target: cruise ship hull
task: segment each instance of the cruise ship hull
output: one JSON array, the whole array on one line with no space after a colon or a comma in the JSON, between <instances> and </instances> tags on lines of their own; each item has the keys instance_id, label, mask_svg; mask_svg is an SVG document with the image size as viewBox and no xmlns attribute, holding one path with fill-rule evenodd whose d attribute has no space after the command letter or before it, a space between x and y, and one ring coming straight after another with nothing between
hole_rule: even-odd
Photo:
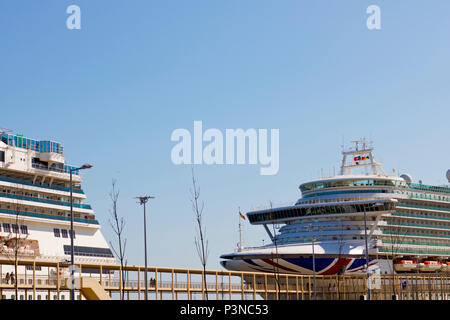
<instances>
[{"instance_id":1,"label":"cruise ship hull","mask_svg":"<svg viewBox=\"0 0 450 320\"><path fill-rule=\"evenodd\" d=\"M302 274L306 275L314 273L314 268L317 275L332 275L365 271L366 264L366 260L362 258L316 258L313 264L313 258L300 257L298 258L281 258L265 257L267 258L253 259L227 260L221 261L221 265L225 268L232 271L238 271L261 272L271 273L275 272L291 274ZM369 260L369 271L378 265L378 260ZM315 269L313 266L315 263Z\"/></svg>"},{"instance_id":2,"label":"cruise ship hull","mask_svg":"<svg viewBox=\"0 0 450 320\"><path fill-rule=\"evenodd\" d=\"M313 274L315 269L316 274L325 275L332 275L359 272L365 272L367 262L365 257L364 248L364 243L358 242L352 242L338 248L332 243L314 244L314 255L312 244L307 244L285 245L277 247L273 245L249 249L222 256L221 265L226 269L232 271L266 272L271 273L275 272L291 274ZM380 273L392 273L392 265L386 260L368 257L369 271ZM341 249L340 252L336 249Z\"/></svg>"}]
</instances>

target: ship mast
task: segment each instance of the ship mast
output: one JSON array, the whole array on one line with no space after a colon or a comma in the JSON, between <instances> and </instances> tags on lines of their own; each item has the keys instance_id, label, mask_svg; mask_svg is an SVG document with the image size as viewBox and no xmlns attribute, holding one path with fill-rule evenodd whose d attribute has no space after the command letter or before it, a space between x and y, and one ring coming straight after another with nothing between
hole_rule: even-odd
<instances>
[{"instance_id":1,"label":"ship mast","mask_svg":"<svg viewBox=\"0 0 450 320\"><path fill-rule=\"evenodd\" d=\"M242 222L241 224L242 214L239 206L239 236L238 251L240 252L242 249Z\"/></svg>"},{"instance_id":2,"label":"ship mast","mask_svg":"<svg viewBox=\"0 0 450 320\"><path fill-rule=\"evenodd\" d=\"M350 148L346 151L343 147L342 153L343 157L340 175L351 175L354 168L369 167L372 169L372 174L377 175L386 175L381 166L381 163L379 163L374 160L372 142L371 141L367 141L363 138L359 140L352 141L355 145L354 149ZM347 160L350 156L350 161Z\"/></svg>"}]
</instances>

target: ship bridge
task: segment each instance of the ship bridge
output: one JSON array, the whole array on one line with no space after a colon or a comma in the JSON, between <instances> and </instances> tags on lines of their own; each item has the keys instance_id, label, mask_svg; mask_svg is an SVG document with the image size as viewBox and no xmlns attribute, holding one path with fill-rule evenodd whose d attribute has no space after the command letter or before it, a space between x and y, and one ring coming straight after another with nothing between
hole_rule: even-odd
<instances>
[{"instance_id":1,"label":"ship bridge","mask_svg":"<svg viewBox=\"0 0 450 320\"><path fill-rule=\"evenodd\" d=\"M289 221L306 219L307 220L321 218L339 217L348 216L356 216L361 215L365 212L369 215L376 213L376 215L392 211L395 207L397 200L390 198L381 198L374 200L368 200L348 201L344 203L340 202L335 202L308 204L297 205L285 207L255 211L247 213L250 223L255 224L262 224L285 223Z\"/></svg>"}]
</instances>

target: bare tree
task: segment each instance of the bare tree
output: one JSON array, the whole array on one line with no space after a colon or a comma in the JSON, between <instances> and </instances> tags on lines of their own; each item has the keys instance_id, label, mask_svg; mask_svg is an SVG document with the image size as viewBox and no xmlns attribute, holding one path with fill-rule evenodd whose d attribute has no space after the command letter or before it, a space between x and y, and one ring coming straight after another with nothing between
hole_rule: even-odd
<instances>
[{"instance_id":1,"label":"bare tree","mask_svg":"<svg viewBox=\"0 0 450 320\"><path fill-rule=\"evenodd\" d=\"M197 252L201 263L203 267L203 281L205 289L206 295L206 300L208 300L208 295L206 277L206 267L207 261L209 254L208 242L205 237L205 229L203 225L203 219L204 201L201 201L201 204L199 204L200 192L200 188L197 184L194 173L194 169L192 167L192 179L193 189L191 189L191 199L192 209L195 215L195 219L197 224L197 235L194 240Z\"/></svg>"},{"instance_id":2,"label":"bare tree","mask_svg":"<svg viewBox=\"0 0 450 320\"><path fill-rule=\"evenodd\" d=\"M2 244L6 245L8 249L13 249L7 251L6 254L9 258L14 261L14 276L11 276L11 284L14 284L15 294L15 299L18 300L18 268L19 256L25 254L25 251L21 252L21 249L24 250L27 243L28 234L26 234L22 237L20 233L20 224L23 220L19 218L20 212L20 208L17 200L13 210L15 217L11 222L10 227L9 235L3 239Z\"/></svg>"},{"instance_id":3,"label":"bare tree","mask_svg":"<svg viewBox=\"0 0 450 320\"><path fill-rule=\"evenodd\" d=\"M118 200L119 196L119 191L116 187L116 180L112 180L112 191L110 192L110 196L112 203L112 208L110 212L112 219L113 220L109 220L111 226L113 230L117 237L117 249L110 240L110 245L115 255L120 262L121 268L121 278L122 284L121 299L124 300L125 296L126 273L123 266L126 266L127 262L125 259L126 245L127 240L123 238L123 233L125 226L125 221L123 217L119 217L117 205Z\"/></svg>"},{"instance_id":4,"label":"bare tree","mask_svg":"<svg viewBox=\"0 0 450 320\"><path fill-rule=\"evenodd\" d=\"M19 226L19 215L20 213L19 206L16 202L15 211L15 223L12 231L15 233L14 238L13 237L14 243L13 247L14 249L14 269L15 279L13 278L10 280L13 282L15 289L15 299L18 300L18 259L20 243Z\"/></svg>"},{"instance_id":5,"label":"bare tree","mask_svg":"<svg viewBox=\"0 0 450 320\"><path fill-rule=\"evenodd\" d=\"M346 242L345 243L344 227L342 219L339 219L340 225L340 234L337 238L338 250L338 264L341 259L342 259L343 255L343 253ZM341 266L339 272L338 270L337 279L337 289L336 287L337 294L337 298L339 301L340 297L340 291L339 289L342 276L345 272L346 266Z\"/></svg>"},{"instance_id":6,"label":"bare tree","mask_svg":"<svg viewBox=\"0 0 450 320\"><path fill-rule=\"evenodd\" d=\"M390 229L389 233L389 251L391 263L389 264L391 269L392 277L393 275L392 282L392 286L393 294L396 295L395 276L394 278L395 270L395 260L396 262L398 256L401 251L401 245L404 238L401 232L401 228L397 226ZM395 223L395 219L391 221Z\"/></svg>"}]
</instances>

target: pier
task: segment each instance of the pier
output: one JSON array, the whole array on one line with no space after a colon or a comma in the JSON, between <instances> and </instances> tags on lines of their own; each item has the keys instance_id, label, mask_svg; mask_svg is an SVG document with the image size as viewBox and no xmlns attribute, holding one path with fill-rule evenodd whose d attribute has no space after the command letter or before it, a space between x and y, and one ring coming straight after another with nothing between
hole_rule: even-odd
<instances>
[{"instance_id":1,"label":"pier","mask_svg":"<svg viewBox=\"0 0 450 320\"><path fill-rule=\"evenodd\" d=\"M220 270L206 270L206 285L203 280L203 270L197 269L158 267L148 267L148 298L154 300L313 300L314 296L318 300L367 300L369 286L371 300L450 300L450 276L449 272L385 275L373 275L368 282L365 274L323 276L317 274L314 288L314 280L312 275L299 275L268 273L236 272ZM121 278L121 265L78 264L76 270L83 270L82 276L75 274L77 299L97 300L106 299L143 300L145 289L144 275L145 267L130 265L124 266L125 279ZM71 263L31 260L20 260L18 264L19 275L17 281L18 300L66 300L70 289L70 280L68 269ZM3 299L15 298L16 283L5 283L5 272L1 271L0 296ZM0 259L0 266L14 266L14 261Z\"/></svg>"}]
</instances>

